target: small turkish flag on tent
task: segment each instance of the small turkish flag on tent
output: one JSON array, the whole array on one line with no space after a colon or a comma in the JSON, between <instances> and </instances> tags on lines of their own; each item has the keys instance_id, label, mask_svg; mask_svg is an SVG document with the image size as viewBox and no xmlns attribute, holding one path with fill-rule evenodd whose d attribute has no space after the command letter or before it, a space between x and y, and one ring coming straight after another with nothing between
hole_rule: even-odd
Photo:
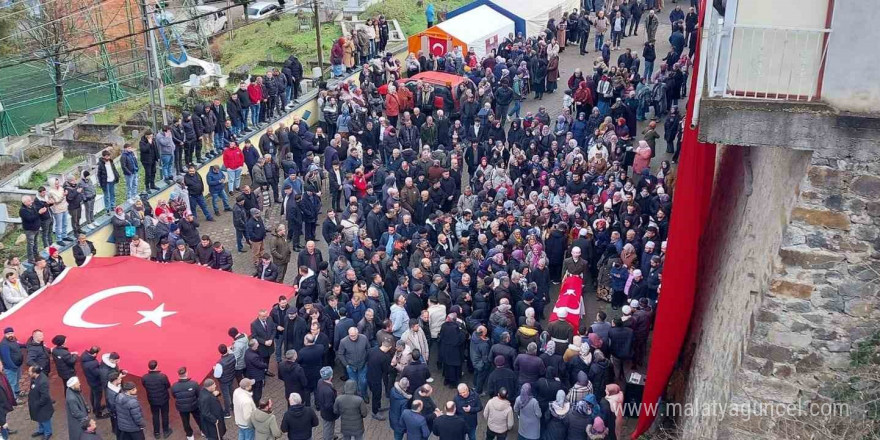
<instances>
[{"instance_id":1,"label":"small turkish flag on tent","mask_svg":"<svg viewBox=\"0 0 880 440\"><path fill-rule=\"evenodd\" d=\"M428 37L428 44L430 48L430 52L436 57L445 55L447 51L447 42L445 39L433 37Z\"/></svg>"},{"instance_id":2,"label":"small turkish flag on tent","mask_svg":"<svg viewBox=\"0 0 880 440\"><path fill-rule=\"evenodd\" d=\"M550 317L551 322L557 319L557 313L564 309L567 313L566 320L571 323L574 329L578 329L581 317L585 312L582 295L583 280L577 276L567 276L563 282L560 289L559 295Z\"/></svg>"},{"instance_id":3,"label":"small turkish flag on tent","mask_svg":"<svg viewBox=\"0 0 880 440\"><path fill-rule=\"evenodd\" d=\"M149 360L155 359L169 372L185 365L195 375L207 374L219 357L217 345L232 342L226 332L233 325L246 334L259 309L268 308L282 295L289 295L292 289L286 285L267 282L240 275L184 263L161 264L132 257L92 258L82 267L69 268L51 285L32 295L0 318L0 328L13 327L23 340L36 328L43 331L47 341L59 334L67 336L66 346L72 351L84 352L93 345L100 346L103 352L115 351L120 354L120 366L138 377L146 373Z\"/></svg>"}]
</instances>

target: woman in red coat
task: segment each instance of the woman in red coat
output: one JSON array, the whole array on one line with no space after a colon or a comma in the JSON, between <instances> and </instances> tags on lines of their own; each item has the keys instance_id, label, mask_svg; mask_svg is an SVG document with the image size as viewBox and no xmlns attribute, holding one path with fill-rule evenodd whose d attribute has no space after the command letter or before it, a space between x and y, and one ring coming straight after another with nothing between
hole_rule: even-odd
<instances>
[{"instance_id":1,"label":"woman in red coat","mask_svg":"<svg viewBox=\"0 0 880 440\"><path fill-rule=\"evenodd\" d=\"M367 187L370 183L369 182L375 171L371 171L365 174L362 168L358 168L355 172L353 176L353 185L357 192L358 198L362 198L366 196Z\"/></svg>"}]
</instances>

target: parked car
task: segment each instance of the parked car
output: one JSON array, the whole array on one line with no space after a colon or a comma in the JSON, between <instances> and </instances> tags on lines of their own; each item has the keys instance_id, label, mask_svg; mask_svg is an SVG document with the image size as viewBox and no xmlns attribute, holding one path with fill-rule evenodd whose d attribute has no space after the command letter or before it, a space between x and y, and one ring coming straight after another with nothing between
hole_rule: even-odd
<instances>
[{"instance_id":1,"label":"parked car","mask_svg":"<svg viewBox=\"0 0 880 440\"><path fill-rule=\"evenodd\" d=\"M277 3L269 2L255 2L248 5L247 12L248 19L253 20L261 20L266 18L281 11L281 9Z\"/></svg>"},{"instance_id":2,"label":"parked car","mask_svg":"<svg viewBox=\"0 0 880 440\"><path fill-rule=\"evenodd\" d=\"M226 12L221 10L217 7L205 5L198 5L193 7L190 13L182 9L166 9L160 15L160 23L165 24L184 19L191 15L197 15L202 17L197 21L191 21L184 23L174 25L174 29L186 46L195 45L199 43L199 29L205 39L209 38L226 30L228 22L228 18Z\"/></svg>"}]
</instances>

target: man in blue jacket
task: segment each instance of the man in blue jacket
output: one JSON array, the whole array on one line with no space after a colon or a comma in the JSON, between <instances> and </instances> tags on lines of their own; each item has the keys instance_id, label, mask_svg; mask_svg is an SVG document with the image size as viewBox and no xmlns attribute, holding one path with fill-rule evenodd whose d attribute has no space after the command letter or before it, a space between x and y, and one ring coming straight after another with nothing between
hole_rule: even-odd
<instances>
[{"instance_id":1,"label":"man in blue jacket","mask_svg":"<svg viewBox=\"0 0 880 440\"><path fill-rule=\"evenodd\" d=\"M121 165L126 183L126 196L128 201L133 201L137 198L138 182L138 174L139 168L138 161L134 153L132 145L126 142L123 147L123 152L121 158Z\"/></svg>"},{"instance_id":2,"label":"man in blue jacket","mask_svg":"<svg viewBox=\"0 0 880 440\"><path fill-rule=\"evenodd\" d=\"M132 382L125 382L122 387L122 392L116 396L116 409L118 428L121 434L120 439L144 439L143 431L146 427L146 423L144 419L142 410L136 396L137 392L136 385Z\"/></svg>"},{"instance_id":3,"label":"man in blue jacket","mask_svg":"<svg viewBox=\"0 0 880 440\"><path fill-rule=\"evenodd\" d=\"M211 198L212 207L215 215L221 215L217 203L218 197L222 202L225 211L230 212L231 208L228 202L228 197L226 192L224 189L227 178L225 174L221 172L218 165L212 165L206 176L207 181Z\"/></svg>"},{"instance_id":4,"label":"man in blue jacket","mask_svg":"<svg viewBox=\"0 0 880 440\"><path fill-rule=\"evenodd\" d=\"M24 360L21 350L24 347L18 342L12 327L7 327L4 331L4 336L2 341L0 341L0 359L3 365L3 371L7 378L14 394L18 397L20 394L19 384L20 378L20 370Z\"/></svg>"}]
</instances>

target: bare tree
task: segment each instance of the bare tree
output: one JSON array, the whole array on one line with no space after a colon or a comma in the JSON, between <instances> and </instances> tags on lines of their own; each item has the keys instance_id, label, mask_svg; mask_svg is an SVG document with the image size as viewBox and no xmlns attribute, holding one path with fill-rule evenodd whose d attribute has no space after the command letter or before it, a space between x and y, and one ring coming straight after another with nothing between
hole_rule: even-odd
<instances>
[{"instance_id":1,"label":"bare tree","mask_svg":"<svg viewBox=\"0 0 880 440\"><path fill-rule=\"evenodd\" d=\"M21 14L19 25L22 32L24 49L32 51L34 55L43 57L50 68L50 75L54 83L54 87L57 115L61 116L65 114L64 97L65 78L68 64L74 60L76 53L70 50L76 46L78 30L78 12L80 2L65 0L32 0L27 3L28 12Z\"/></svg>"}]
</instances>

